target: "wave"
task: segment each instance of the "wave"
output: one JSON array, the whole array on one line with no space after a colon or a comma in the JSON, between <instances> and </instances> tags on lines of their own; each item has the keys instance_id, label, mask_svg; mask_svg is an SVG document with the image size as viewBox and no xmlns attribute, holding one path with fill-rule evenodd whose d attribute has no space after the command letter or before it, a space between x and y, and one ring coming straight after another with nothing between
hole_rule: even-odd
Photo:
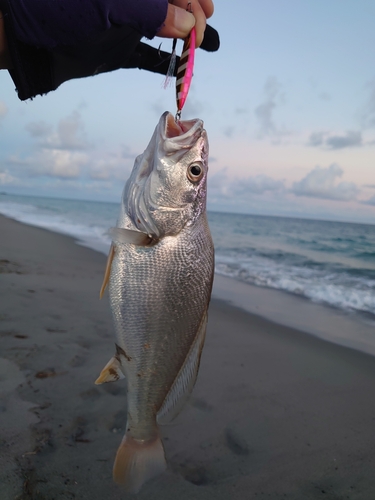
<instances>
[{"instance_id":1,"label":"wave","mask_svg":"<svg viewBox=\"0 0 375 500\"><path fill-rule=\"evenodd\" d=\"M106 254L109 248L111 240L105 233L111 225L106 225L101 222L96 223L88 220L81 216L75 218L66 214L61 208L47 204L41 204L36 205L32 203L0 202L0 213L23 223L28 224L71 236L77 239L77 242L82 245Z\"/></svg>"},{"instance_id":2,"label":"wave","mask_svg":"<svg viewBox=\"0 0 375 500\"><path fill-rule=\"evenodd\" d=\"M217 252L215 271L219 274L236 279L254 285L278 289L302 296L314 301L349 311L365 312L375 316L375 280L361 270L348 270L338 266L328 266L323 264L310 262L309 265L290 265L284 261L276 261L271 258L257 255L245 258L241 255L224 255Z\"/></svg>"},{"instance_id":3,"label":"wave","mask_svg":"<svg viewBox=\"0 0 375 500\"><path fill-rule=\"evenodd\" d=\"M216 251L216 273L257 286L274 288L305 297L310 300L345 310L375 315L375 267L374 262L375 226L325 222L269 217L208 213ZM118 204L17 196L0 196L0 213L22 222L72 236L81 244L107 254L110 244L110 239L105 232L114 225L118 214Z\"/></svg>"}]
</instances>

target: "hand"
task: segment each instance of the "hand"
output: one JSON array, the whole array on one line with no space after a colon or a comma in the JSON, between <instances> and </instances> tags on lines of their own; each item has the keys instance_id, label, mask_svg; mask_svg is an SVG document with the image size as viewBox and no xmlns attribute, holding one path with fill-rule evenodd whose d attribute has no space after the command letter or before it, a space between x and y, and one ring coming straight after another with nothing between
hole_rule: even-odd
<instances>
[{"instance_id":1,"label":"hand","mask_svg":"<svg viewBox=\"0 0 375 500\"><path fill-rule=\"evenodd\" d=\"M214 9L212 0L169 0L167 15L164 24L157 34L157 36L167 38L179 38L183 39L187 37L194 25L196 29L196 47L199 47L202 43L206 26L206 19L212 16ZM191 12L186 10L190 2Z\"/></svg>"}]
</instances>

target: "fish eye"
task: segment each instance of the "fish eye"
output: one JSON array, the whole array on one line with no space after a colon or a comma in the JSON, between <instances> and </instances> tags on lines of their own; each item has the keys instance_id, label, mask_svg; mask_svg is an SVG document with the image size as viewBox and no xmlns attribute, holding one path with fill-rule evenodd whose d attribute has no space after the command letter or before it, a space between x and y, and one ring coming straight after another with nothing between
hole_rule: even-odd
<instances>
[{"instance_id":1,"label":"fish eye","mask_svg":"<svg viewBox=\"0 0 375 500\"><path fill-rule=\"evenodd\" d=\"M187 172L187 176L189 180L193 182L197 182L202 179L204 172L203 166L199 163L192 163L188 168Z\"/></svg>"}]
</instances>

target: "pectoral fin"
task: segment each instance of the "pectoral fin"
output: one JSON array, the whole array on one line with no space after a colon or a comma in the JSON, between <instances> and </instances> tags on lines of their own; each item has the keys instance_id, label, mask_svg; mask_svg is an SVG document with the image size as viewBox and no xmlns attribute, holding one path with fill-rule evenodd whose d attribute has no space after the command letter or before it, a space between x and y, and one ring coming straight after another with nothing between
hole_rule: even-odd
<instances>
[{"instance_id":1,"label":"pectoral fin","mask_svg":"<svg viewBox=\"0 0 375 500\"><path fill-rule=\"evenodd\" d=\"M107 288L110 276L112 262L115 254L115 249L113 244L112 243L108 256L106 266L104 277L100 292L100 299L101 299L104 293L106 288Z\"/></svg>"},{"instance_id":2,"label":"pectoral fin","mask_svg":"<svg viewBox=\"0 0 375 500\"><path fill-rule=\"evenodd\" d=\"M207 323L207 310L203 317L194 341L187 356L166 397L157 415L157 422L162 425L172 421L179 413L194 387L198 372L202 350L204 345Z\"/></svg>"},{"instance_id":3,"label":"pectoral fin","mask_svg":"<svg viewBox=\"0 0 375 500\"><path fill-rule=\"evenodd\" d=\"M150 245L153 241L152 237L142 232L117 227L113 227L108 230L108 235L112 237L112 239L115 243L126 244L133 244L139 246L146 246ZM107 261L106 268L103 281L100 292L100 300L104 293L109 281L111 269L112 262L115 254L115 246L112 242Z\"/></svg>"},{"instance_id":4,"label":"pectoral fin","mask_svg":"<svg viewBox=\"0 0 375 500\"><path fill-rule=\"evenodd\" d=\"M117 227L113 227L108 230L108 233L112 238L115 243L126 244L133 244L139 246L148 246L152 242L152 238L148 234L138 231L131 230Z\"/></svg>"}]
</instances>

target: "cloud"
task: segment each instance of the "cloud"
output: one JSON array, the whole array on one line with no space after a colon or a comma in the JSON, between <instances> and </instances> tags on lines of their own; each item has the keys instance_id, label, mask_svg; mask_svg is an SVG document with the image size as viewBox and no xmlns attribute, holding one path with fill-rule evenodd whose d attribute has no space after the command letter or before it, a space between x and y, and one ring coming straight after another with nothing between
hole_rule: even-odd
<instances>
[{"instance_id":1,"label":"cloud","mask_svg":"<svg viewBox=\"0 0 375 500\"><path fill-rule=\"evenodd\" d=\"M31 137L35 139L35 146L33 151L26 156L11 155L5 162L11 168L12 172L16 173L19 179L24 178L28 179L40 177L45 177L53 178L65 183L69 180L81 182L91 180L103 185L118 181L124 183L128 176L136 156L127 145L120 146L117 152L93 151L83 150L88 144L83 136L84 132L83 124L79 113L74 113L60 121L55 128L43 121L28 123L27 129Z\"/></svg>"},{"instance_id":2,"label":"cloud","mask_svg":"<svg viewBox=\"0 0 375 500\"><path fill-rule=\"evenodd\" d=\"M369 96L365 105L363 109L361 118L362 124L365 129L374 128L375 126L375 80L366 84L369 89Z\"/></svg>"},{"instance_id":3,"label":"cloud","mask_svg":"<svg viewBox=\"0 0 375 500\"><path fill-rule=\"evenodd\" d=\"M191 90L189 96L184 106L184 110L183 112L184 116L191 117L195 117L204 115L207 110L208 107L206 103L197 99L194 93L194 88L192 93Z\"/></svg>"},{"instance_id":4,"label":"cloud","mask_svg":"<svg viewBox=\"0 0 375 500\"><path fill-rule=\"evenodd\" d=\"M30 162L26 159L22 159L15 155L10 155L6 160L6 164L10 166L13 169L17 168L21 168L29 166Z\"/></svg>"},{"instance_id":5,"label":"cloud","mask_svg":"<svg viewBox=\"0 0 375 500\"><path fill-rule=\"evenodd\" d=\"M0 185L11 184L15 179L7 170L4 170L0 171Z\"/></svg>"},{"instance_id":6,"label":"cloud","mask_svg":"<svg viewBox=\"0 0 375 500\"><path fill-rule=\"evenodd\" d=\"M43 149L24 159L21 159L15 156L10 157L6 163L11 166L13 171L18 173L19 177L53 177L61 179L74 179L79 178L82 172L82 168L88 164L89 158L87 154L79 152L74 152L61 150Z\"/></svg>"},{"instance_id":7,"label":"cloud","mask_svg":"<svg viewBox=\"0 0 375 500\"><path fill-rule=\"evenodd\" d=\"M332 97L328 92L324 91L319 91L319 86L318 82L315 78L311 77L307 79L309 80L308 81L314 91L314 92L320 100L327 101L331 100Z\"/></svg>"},{"instance_id":8,"label":"cloud","mask_svg":"<svg viewBox=\"0 0 375 500\"><path fill-rule=\"evenodd\" d=\"M44 138L46 137L52 133L52 126L42 121L38 121L40 122L32 122L28 123L25 127L28 132L30 133L31 137L36 138Z\"/></svg>"},{"instance_id":9,"label":"cloud","mask_svg":"<svg viewBox=\"0 0 375 500\"><path fill-rule=\"evenodd\" d=\"M224 135L229 138L232 138L235 130L235 127L233 126L227 126L223 131Z\"/></svg>"},{"instance_id":10,"label":"cloud","mask_svg":"<svg viewBox=\"0 0 375 500\"><path fill-rule=\"evenodd\" d=\"M89 155L83 151L89 149L89 144L86 139L85 129L81 114L77 111L73 111L70 115L60 120L55 127L43 121L37 121L28 123L25 128L35 141L34 150L26 158L10 157L7 162L22 176L31 177L51 177L63 180L79 178L84 172L84 167L87 167L89 163Z\"/></svg>"},{"instance_id":11,"label":"cloud","mask_svg":"<svg viewBox=\"0 0 375 500\"><path fill-rule=\"evenodd\" d=\"M365 204L375 206L375 196L372 196L371 198L363 202Z\"/></svg>"},{"instance_id":12,"label":"cloud","mask_svg":"<svg viewBox=\"0 0 375 500\"><path fill-rule=\"evenodd\" d=\"M75 110L71 115L64 119L60 120L58 127L58 136L60 140L60 147L63 149L77 150L78 149L86 149L88 145L85 139L84 125L79 112Z\"/></svg>"},{"instance_id":13,"label":"cloud","mask_svg":"<svg viewBox=\"0 0 375 500\"><path fill-rule=\"evenodd\" d=\"M292 191L295 195L340 201L348 201L356 199L359 192L358 186L351 182L344 182L336 183L336 180L343 176L343 170L338 164L333 164L328 167L324 168L317 166L301 180L293 184Z\"/></svg>"},{"instance_id":14,"label":"cloud","mask_svg":"<svg viewBox=\"0 0 375 500\"><path fill-rule=\"evenodd\" d=\"M311 146L315 147L320 146L324 144L324 138L326 134L326 132L313 132L310 136L309 138L308 145Z\"/></svg>"},{"instance_id":15,"label":"cloud","mask_svg":"<svg viewBox=\"0 0 375 500\"><path fill-rule=\"evenodd\" d=\"M330 98L332 98L330 94L326 92L321 92L318 96L321 100L328 101L332 99Z\"/></svg>"},{"instance_id":16,"label":"cloud","mask_svg":"<svg viewBox=\"0 0 375 500\"><path fill-rule=\"evenodd\" d=\"M345 136L332 136L327 138L325 142L328 148L333 149L340 149L348 147L358 146L362 146L362 136L361 132L352 131L348 131Z\"/></svg>"},{"instance_id":17,"label":"cloud","mask_svg":"<svg viewBox=\"0 0 375 500\"><path fill-rule=\"evenodd\" d=\"M307 145L314 147L322 147L326 149L333 150L341 149L351 147L359 147L363 145L362 135L361 132L355 131L347 131L345 135L329 135L329 133L320 131L321 132L314 132L310 135Z\"/></svg>"},{"instance_id":18,"label":"cloud","mask_svg":"<svg viewBox=\"0 0 375 500\"><path fill-rule=\"evenodd\" d=\"M209 179L209 190L213 192L213 194L220 195L228 198L239 197L247 197L251 194L256 194L260 195L269 192L274 192L284 190L284 181L272 179L272 178L263 174L244 178L233 177L229 175L227 167L218 172Z\"/></svg>"},{"instance_id":19,"label":"cloud","mask_svg":"<svg viewBox=\"0 0 375 500\"><path fill-rule=\"evenodd\" d=\"M60 120L55 131L54 131L52 126L41 121L37 122L32 122L26 125L26 129L33 138L37 139L37 143L39 147L47 149L74 150L81 150L88 149L89 145L86 139L85 134L84 124L80 114L78 111L74 111L68 116Z\"/></svg>"},{"instance_id":20,"label":"cloud","mask_svg":"<svg viewBox=\"0 0 375 500\"><path fill-rule=\"evenodd\" d=\"M248 109L243 107L237 107L236 109L235 107L234 113L238 115L245 114L249 113L248 112Z\"/></svg>"},{"instance_id":21,"label":"cloud","mask_svg":"<svg viewBox=\"0 0 375 500\"><path fill-rule=\"evenodd\" d=\"M0 119L4 117L6 117L4 116L8 113L8 109L7 107L3 101L0 101Z\"/></svg>"},{"instance_id":22,"label":"cloud","mask_svg":"<svg viewBox=\"0 0 375 500\"><path fill-rule=\"evenodd\" d=\"M232 188L235 195L258 194L262 194L268 191L272 191L273 192L282 190L284 187L283 181L279 180L272 179L272 178L263 174L255 176L246 178L239 179L234 183Z\"/></svg>"},{"instance_id":23,"label":"cloud","mask_svg":"<svg viewBox=\"0 0 375 500\"><path fill-rule=\"evenodd\" d=\"M111 157L107 158L100 159L90 166L89 177L94 180L101 181L117 180L123 182L125 182L129 176L133 163L129 158L124 157L120 154L118 155L112 155Z\"/></svg>"},{"instance_id":24,"label":"cloud","mask_svg":"<svg viewBox=\"0 0 375 500\"><path fill-rule=\"evenodd\" d=\"M258 106L254 110L259 126L258 136L259 138L280 136L287 134L285 130L281 130L275 123L273 115L276 107L278 103L283 102L284 96L282 93L282 87L276 77L269 77L266 82L264 88L265 100Z\"/></svg>"},{"instance_id":25,"label":"cloud","mask_svg":"<svg viewBox=\"0 0 375 500\"><path fill-rule=\"evenodd\" d=\"M136 153L133 153L129 147L130 146L123 145L122 148L121 157L125 159L130 159L134 161L137 155Z\"/></svg>"},{"instance_id":26,"label":"cloud","mask_svg":"<svg viewBox=\"0 0 375 500\"><path fill-rule=\"evenodd\" d=\"M67 151L64 151L52 149L53 150L45 150L36 157L32 172L36 175L41 175L53 177L57 177L63 179L73 179L78 178L81 174L81 168L87 164L88 160L88 156L83 153Z\"/></svg>"}]
</instances>

